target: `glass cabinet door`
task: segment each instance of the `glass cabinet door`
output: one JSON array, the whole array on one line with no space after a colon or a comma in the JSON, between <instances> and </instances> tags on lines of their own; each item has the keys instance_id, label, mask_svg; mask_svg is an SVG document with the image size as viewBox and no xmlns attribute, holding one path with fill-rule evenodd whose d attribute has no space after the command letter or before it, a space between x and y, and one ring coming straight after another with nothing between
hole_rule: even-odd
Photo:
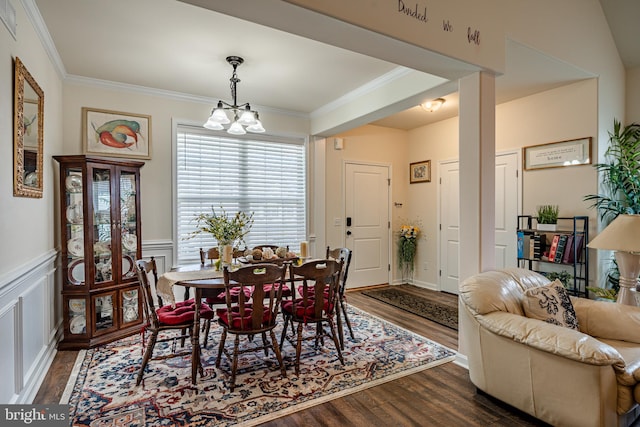
<instances>
[{"instance_id":1,"label":"glass cabinet door","mask_svg":"<svg viewBox=\"0 0 640 427\"><path fill-rule=\"evenodd\" d=\"M137 288L132 288L122 291L121 295L122 297L121 303L122 315L122 324L137 322L141 319L140 306L140 301L139 288L135 287Z\"/></svg>"},{"instance_id":2,"label":"glass cabinet door","mask_svg":"<svg viewBox=\"0 0 640 427\"><path fill-rule=\"evenodd\" d=\"M74 286L83 286L86 282L85 275L84 252L84 228L83 191L82 168L70 168L66 169L65 186L65 226L63 231L66 238L67 257L66 261L67 271L67 283Z\"/></svg>"},{"instance_id":3,"label":"glass cabinet door","mask_svg":"<svg viewBox=\"0 0 640 427\"><path fill-rule=\"evenodd\" d=\"M104 294L100 296L93 297L94 307L93 305L95 320L95 331L98 333L112 329L116 325L114 317L114 299L115 293L111 293L107 294Z\"/></svg>"},{"instance_id":4,"label":"glass cabinet door","mask_svg":"<svg viewBox=\"0 0 640 427\"><path fill-rule=\"evenodd\" d=\"M135 277L135 263L138 248L137 211L136 174L132 172L122 171L120 175L119 187L120 195L120 219L121 241L121 273L123 279L129 279Z\"/></svg>"},{"instance_id":5,"label":"glass cabinet door","mask_svg":"<svg viewBox=\"0 0 640 427\"><path fill-rule=\"evenodd\" d=\"M112 266L112 251L111 247L113 226L111 216L112 205L111 198L111 187L110 183L111 173L110 169L103 169L95 168L91 170L92 176L92 206L94 230L93 237L93 254L95 270L95 283L108 282L113 281Z\"/></svg>"},{"instance_id":6,"label":"glass cabinet door","mask_svg":"<svg viewBox=\"0 0 640 427\"><path fill-rule=\"evenodd\" d=\"M86 328L86 298L68 298L69 324L69 330L71 334L76 335L85 335L87 331Z\"/></svg>"}]
</instances>

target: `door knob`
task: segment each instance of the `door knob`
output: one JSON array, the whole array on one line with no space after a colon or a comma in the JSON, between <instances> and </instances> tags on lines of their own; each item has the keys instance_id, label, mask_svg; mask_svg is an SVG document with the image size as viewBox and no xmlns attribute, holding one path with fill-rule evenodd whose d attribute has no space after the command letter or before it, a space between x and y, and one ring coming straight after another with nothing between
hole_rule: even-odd
<instances>
[{"instance_id":1,"label":"door knob","mask_svg":"<svg viewBox=\"0 0 640 427\"><path fill-rule=\"evenodd\" d=\"M349 237L352 233L349 229L346 233Z\"/></svg>"}]
</instances>

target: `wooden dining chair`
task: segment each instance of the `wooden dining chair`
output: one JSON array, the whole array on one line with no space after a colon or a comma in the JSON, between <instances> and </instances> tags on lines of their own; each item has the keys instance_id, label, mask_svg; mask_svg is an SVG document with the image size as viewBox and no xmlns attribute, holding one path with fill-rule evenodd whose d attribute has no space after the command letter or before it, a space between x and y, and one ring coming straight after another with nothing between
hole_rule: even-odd
<instances>
[{"instance_id":1,"label":"wooden dining chair","mask_svg":"<svg viewBox=\"0 0 640 427\"><path fill-rule=\"evenodd\" d=\"M180 357L193 354L191 350L175 351L177 339L181 341L181 348L184 348L184 341L193 333L194 319L196 305L194 299L175 303L175 308L171 304L163 305L162 298L158 296L155 288L158 278L155 259L151 257L150 261L136 260L136 269L143 301L144 323L142 335L142 341L144 352L142 363L137 376L136 385L139 385L143 377L146 366L150 360L160 360L175 357ZM200 316L206 326L205 331L204 345L206 348L211 320L214 314L213 310L205 304L200 303ZM173 342L172 348L170 353L154 356L155 345L161 342ZM169 334L165 337L159 339L159 334L164 331L175 331L179 334ZM148 340L144 340L146 331L150 332ZM158 309L154 301L154 294L158 302ZM203 368L199 366L200 374L203 375Z\"/></svg>"},{"instance_id":2,"label":"wooden dining chair","mask_svg":"<svg viewBox=\"0 0 640 427\"><path fill-rule=\"evenodd\" d=\"M346 307L347 303L345 294L347 278L352 255L352 251L347 248L338 248L332 249L327 245L326 252L326 258L328 259L343 260L343 265L340 278L340 283L338 293L338 300L339 308L336 313L338 332L341 347L344 351L344 337L342 320L342 316L346 322L351 338L355 339L354 333L347 313Z\"/></svg>"},{"instance_id":3,"label":"wooden dining chair","mask_svg":"<svg viewBox=\"0 0 640 427\"><path fill-rule=\"evenodd\" d=\"M201 265L204 266L208 260L212 264L219 259L219 250L217 247L213 247L205 251L203 248L200 248L200 253ZM224 305L226 300L225 299L225 292L221 291L218 295L210 296L205 299L205 301L212 309L214 305ZM236 258L243 255L245 251L238 250L236 249L233 256ZM186 289L185 295L188 295L189 289ZM237 301L237 294L233 296ZM246 290L249 296L251 291Z\"/></svg>"},{"instance_id":4,"label":"wooden dining chair","mask_svg":"<svg viewBox=\"0 0 640 427\"><path fill-rule=\"evenodd\" d=\"M344 362L334 320L335 308L338 301L339 282L343 261L326 259L311 261L298 266L291 264L289 270L291 288L295 290L292 299L282 302L282 312L285 320L280 341L281 348L287 338L293 343L293 339L287 336L288 324L294 329L294 323L297 323L297 331L295 331L296 345L296 358L295 365L296 375L299 375L301 348L302 340L314 339L316 347L323 342L323 337L327 336L331 338L334 343L340 361L344 366ZM315 334L307 337L303 337L304 326L308 324L314 325ZM300 289L300 296L296 296L294 282L302 282ZM326 323L329 327L329 332L325 328Z\"/></svg>"},{"instance_id":5,"label":"wooden dining chair","mask_svg":"<svg viewBox=\"0 0 640 427\"><path fill-rule=\"evenodd\" d=\"M235 271L230 271L225 267L223 271L226 297L226 307L217 309L218 322L223 329L220 341L216 367L220 367L223 352L232 363L231 372L230 390L234 391L239 354L264 350L266 358L269 349L273 350L279 363L282 376L286 378L286 371L276 336L273 330L277 324L282 295L282 286L271 286L268 292L264 289L266 285L276 283L283 284L286 278L286 267L272 264L256 264L240 268ZM253 345L245 348L240 348L240 336L244 336L251 340L257 335L262 335L262 346ZM231 355L225 346L225 342L228 334L235 335L233 352ZM245 296L245 288L251 290L250 299ZM233 291L238 289L235 293L240 296L236 299L232 298Z\"/></svg>"}]
</instances>

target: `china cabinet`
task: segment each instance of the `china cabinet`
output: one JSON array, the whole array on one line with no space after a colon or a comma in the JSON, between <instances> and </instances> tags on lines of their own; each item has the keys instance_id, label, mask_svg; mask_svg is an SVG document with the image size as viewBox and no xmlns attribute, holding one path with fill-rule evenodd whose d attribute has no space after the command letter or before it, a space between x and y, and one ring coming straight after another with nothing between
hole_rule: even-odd
<instances>
[{"instance_id":1,"label":"china cabinet","mask_svg":"<svg viewBox=\"0 0 640 427\"><path fill-rule=\"evenodd\" d=\"M61 269L63 276L63 288L62 292L64 325L64 336L59 345L59 349L73 349L88 348L118 339L139 332L142 321L142 301L135 269L135 260L141 257L140 199L140 169L145 163L81 155L53 156L60 164Z\"/></svg>"}]
</instances>

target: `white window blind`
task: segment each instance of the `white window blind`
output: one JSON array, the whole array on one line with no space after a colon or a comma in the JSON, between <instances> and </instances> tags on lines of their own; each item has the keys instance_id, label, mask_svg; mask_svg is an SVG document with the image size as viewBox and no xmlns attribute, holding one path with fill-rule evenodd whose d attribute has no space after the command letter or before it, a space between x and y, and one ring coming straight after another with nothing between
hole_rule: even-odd
<instances>
[{"instance_id":1,"label":"white window blind","mask_svg":"<svg viewBox=\"0 0 640 427\"><path fill-rule=\"evenodd\" d=\"M237 211L254 212L254 223L249 234L245 238L248 247L264 244L287 246L293 251L298 251L300 242L306 239L306 203L305 149L303 140L286 140L259 136L234 137L179 125L177 133L177 202L178 264L191 263L199 260L199 248L207 249L218 245L212 235L201 233L192 238L187 239L196 228L195 215L202 213L211 213L212 206L219 214L222 208L231 216Z\"/></svg>"}]
</instances>

